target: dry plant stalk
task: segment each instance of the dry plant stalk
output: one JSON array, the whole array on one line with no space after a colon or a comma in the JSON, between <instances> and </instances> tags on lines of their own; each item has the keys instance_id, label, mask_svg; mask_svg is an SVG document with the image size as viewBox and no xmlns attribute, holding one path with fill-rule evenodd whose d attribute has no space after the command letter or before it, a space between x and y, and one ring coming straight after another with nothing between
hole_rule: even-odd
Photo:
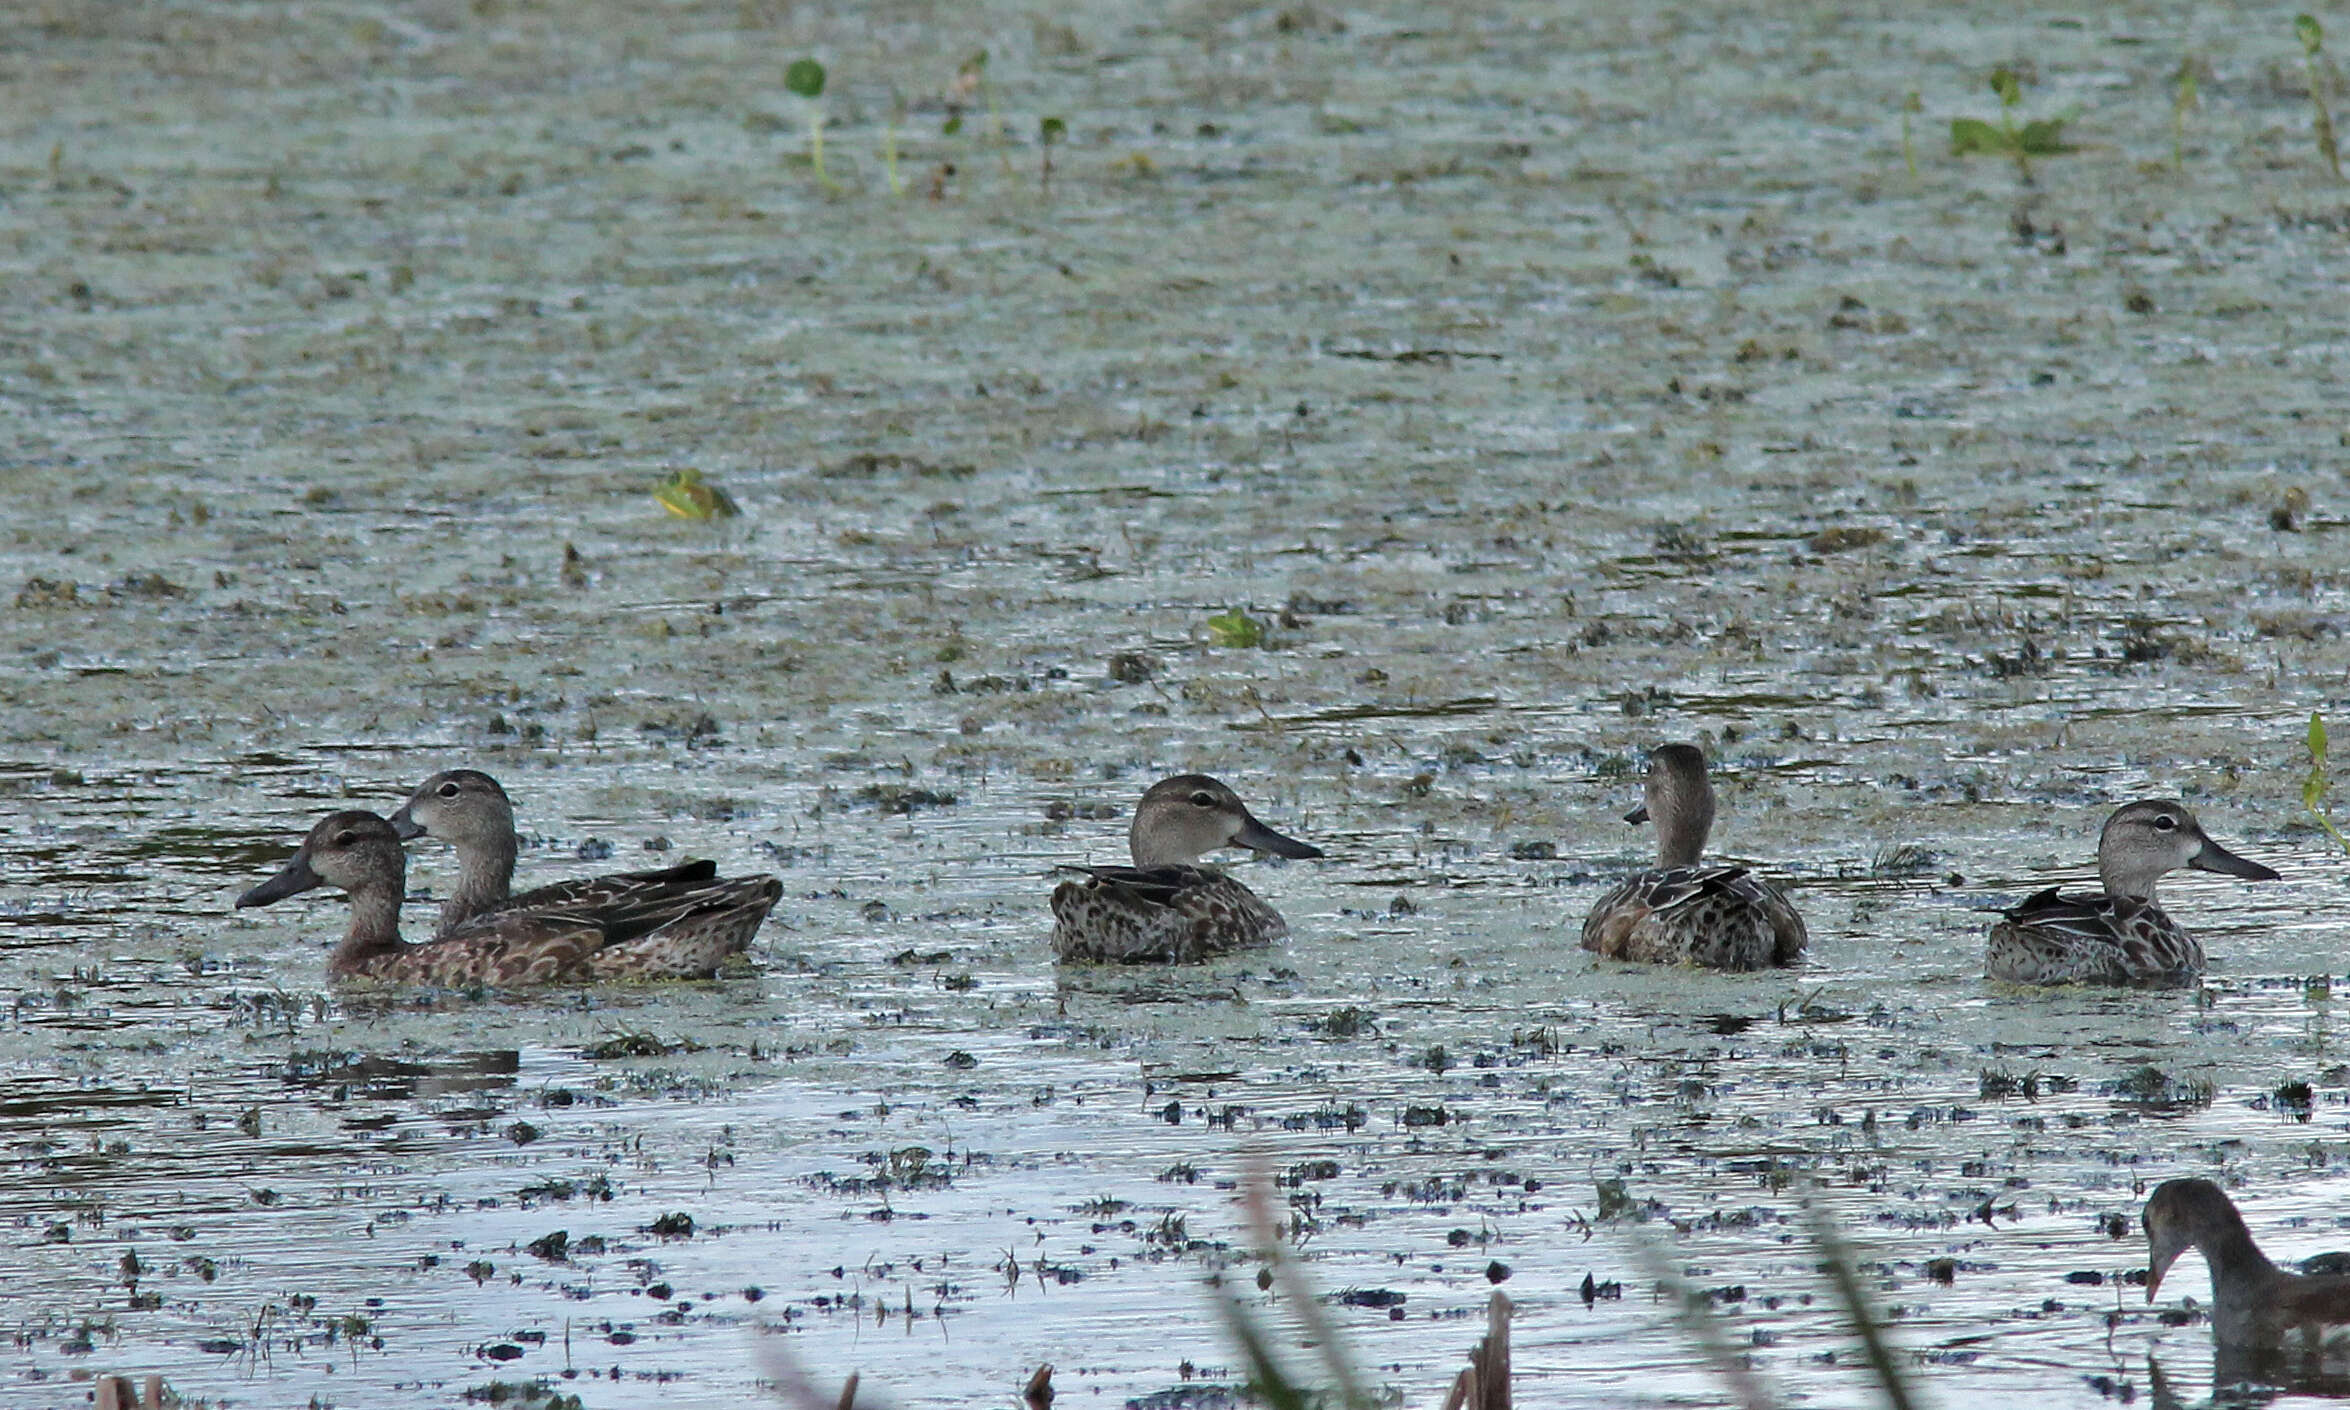
<instances>
[{"instance_id":1,"label":"dry plant stalk","mask_svg":"<svg viewBox=\"0 0 2350 1410\"><path fill-rule=\"evenodd\" d=\"M162 1375L151 1373L145 1377L143 1389L135 1394L128 1378L115 1375L103 1375L97 1378L94 1390L95 1410L164 1410L164 1384Z\"/></svg>"},{"instance_id":2,"label":"dry plant stalk","mask_svg":"<svg viewBox=\"0 0 2350 1410\"><path fill-rule=\"evenodd\" d=\"M1513 1308L1508 1298L1497 1290L1489 1299L1487 1335L1470 1351L1470 1364L1458 1374L1442 1410L1512 1410L1509 1319Z\"/></svg>"}]
</instances>

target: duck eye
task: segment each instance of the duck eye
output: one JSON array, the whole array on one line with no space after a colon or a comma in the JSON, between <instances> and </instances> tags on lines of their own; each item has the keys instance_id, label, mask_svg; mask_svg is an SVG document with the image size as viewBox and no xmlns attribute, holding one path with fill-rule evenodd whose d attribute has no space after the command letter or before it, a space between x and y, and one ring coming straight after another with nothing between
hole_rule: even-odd
<instances>
[{"instance_id":1,"label":"duck eye","mask_svg":"<svg viewBox=\"0 0 2350 1410\"><path fill-rule=\"evenodd\" d=\"M452 781L443 783L437 791L440 796L446 798L455 798L460 791L459 785Z\"/></svg>"},{"instance_id":2,"label":"duck eye","mask_svg":"<svg viewBox=\"0 0 2350 1410\"><path fill-rule=\"evenodd\" d=\"M337 846L351 846L356 840L356 833L348 830L337 833L334 840Z\"/></svg>"},{"instance_id":3,"label":"duck eye","mask_svg":"<svg viewBox=\"0 0 2350 1410\"><path fill-rule=\"evenodd\" d=\"M2158 830L2167 832L2176 830L2180 824L2175 817L2166 814L2157 816L2154 820L2153 825Z\"/></svg>"},{"instance_id":4,"label":"duck eye","mask_svg":"<svg viewBox=\"0 0 2350 1410\"><path fill-rule=\"evenodd\" d=\"M1211 808L1215 806L1216 801L1213 795L1205 791L1199 791L1192 795L1190 801L1195 806L1203 808Z\"/></svg>"}]
</instances>

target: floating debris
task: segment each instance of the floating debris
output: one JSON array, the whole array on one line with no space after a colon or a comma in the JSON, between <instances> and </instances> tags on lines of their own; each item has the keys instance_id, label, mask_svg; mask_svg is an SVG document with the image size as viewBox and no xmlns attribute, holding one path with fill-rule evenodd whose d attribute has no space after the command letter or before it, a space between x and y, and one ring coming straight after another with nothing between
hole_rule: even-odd
<instances>
[{"instance_id":1,"label":"floating debris","mask_svg":"<svg viewBox=\"0 0 2350 1410\"><path fill-rule=\"evenodd\" d=\"M732 497L722 488L706 481L699 469L685 468L674 471L654 488L652 495L665 511L676 517L697 520L737 518L741 511Z\"/></svg>"}]
</instances>

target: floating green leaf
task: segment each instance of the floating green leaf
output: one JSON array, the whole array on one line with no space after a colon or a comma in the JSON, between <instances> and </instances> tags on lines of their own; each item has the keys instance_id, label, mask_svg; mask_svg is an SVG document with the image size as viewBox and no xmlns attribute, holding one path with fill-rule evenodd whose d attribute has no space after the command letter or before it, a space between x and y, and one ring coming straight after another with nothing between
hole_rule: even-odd
<instances>
[{"instance_id":1,"label":"floating green leaf","mask_svg":"<svg viewBox=\"0 0 2350 1410\"><path fill-rule=\"evenodd\" d=\"M784 79L785 85L790 92L807 99L816 99L822 95L826 82L826 70L820 62L812 58L802 57L787 68Z\"/></svg>"},{"instance_id":2,"label":"floating green leaf","mask_svg":"<svg viewBox=\"0 0 2350 1410\"><path fill-rule=\"evenodd\" d=\"M1232 608L1223 613L1208 618L1205 624L1215 645L1223 647L1250 648L1263 646L1267 629L1264 623L1248 615L1240 608Z\"/></svg>"},{"instance_id":3,"label":"floating green leaf","mask_svg":"<svg viewBox=\"0 0 2350 1410\"><path fill-rule=\"evenodd\" d=\"M715 485L705 482L699 470L687 468L675 471L660 482L653 490L653 497L668 513L681 518L700 520L739 517L740 508L727 492Z\"/></svg>"},{"instance_id":4,"label":"floating green leaf","mask_svg":"<svg viewBox=\"0 0 2350 1410\"><path fill-rule=\"evenodd\" d=\"M2062 153L2071 150L2062 140L2061 134L2065 118L2052 118L2027 122L2017 132L2016 139L2019 149L2029 155L2049 155Z\"/></svg>"},{"instance_id":5,"label":"floating green leaf","mask_svg":"<svg viewBox=\"0 0 2350 1410\"><path fill-rule=\"evenodd\" d=\"M2312 14L2300 13L2294 19L2294 30L2307 55L2314 57L2321 51L2323 38L2322 25Z\"/></svg>"},{"instance_id":6,"label":"floating green leaf","mask_svg":"<svg viewBox=\"0 0 2350 1410\"><path fill-rule=\"evenodd\" d=\"M1067 125L1064 119L1058 116L1047 116L1041 119L1039 126L1041 143L1049 147L1064 138L1067 130Z\"/></svg>"},{"instance_id":7,"label":"floating green leaf","mask_svg":"<svg viewBox=\"0 0 2350 1410\"><path fill-rule=\"evenodd\" d=\"M1951 120L1951 138L1953 153L1957 155L1983 154L1988 155L2011 155L2014 149L2013 139L2005 132L1985 121L1971 118L1956 118Z\"/></svg>"},{"instance_id":8,"label":"floating green leaf","mask_svg":"<svg viewBox=\"0 0 2350 1410\"><path fill-rule=\"evenodd\" d=\"M2030 157L2060 154L2072 150L2063 140L2062 131L2071 114L2027 122L2018 127L2013 118L2021 97L2021 81L2014 71L2004 66L1993 72L1989 83L2002 105L1997 124L1971 118L1954 118L1950 126L1953 155L1998 155L2012 158L2028 181Z\"/></svg>"}]
</instances>

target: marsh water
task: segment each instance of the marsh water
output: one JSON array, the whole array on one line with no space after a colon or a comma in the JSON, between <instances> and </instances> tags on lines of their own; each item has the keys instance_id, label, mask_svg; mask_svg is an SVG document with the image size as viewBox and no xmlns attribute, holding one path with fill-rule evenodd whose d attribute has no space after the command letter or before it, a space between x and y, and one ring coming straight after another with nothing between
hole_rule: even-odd
<instances>
[{"instance_id":1,"label":"marsh water","mask_svg":"<svg viewBox=\"0 0 2350 1410\"><path fill-rule=\"evenodd\" d=\"M760 1403L787 1364L912 1405L1006 1404L1045 1361L1067 1405L1213 1406L1245 1377L1208 1299L1216 1272L1312 1367L1256 1270L1237 1190L1269 1173L1295 1253L1368 1379L1432 1406L1504 1290L1522 1403L1597 1407L1725 1404L1657 1272L1709 1292L1720 1329L1789 1405L1870 1402L1802 1211L1809 1198L1844 1229L1919 1392L1935 1405L2200 1403L2214 1387L2196 1258L2147 1306L2137 1209L2163 1177L2221 1178L2280 1259L2350 1244L2350 1036L2338 1011L2350 862L2302 811L2307 719L2350 698L2346 198L2311 142L2309 79L2286 13L2255 7L1487 7L604 4L81 5L64 0L0 16L0 401L0 988L1 1405L83 1404L92 1372L156 1373L210 1405L445 1406L537 1381L594 1407ZM522 814L525 881L701 856L787 884L744 970L706 985L502 994L337 992L322 977L337 901L230 910L328 808L389 807L426 772L460 763L499 774ZM1176 770L1211 771L1328 860L1237 869L1292 925L1274 950L1186 970L1054 969L1047 944L1053 864L1117 858L1140 789ZM1714 848L1786 879L1814 935L1805 969L1728 977L1597 964L1574 945L1585 908L1653 842L1622 823L1644 748L1701 739L1724 791ZM2119 800L2171 794L2281 883L2177 876L2162 894L2213 955L2198 990L2023 992L1980 977L1988 913L2043 885L2089 882L2097 825ZM2021 119L2067 113L2073 151L2030 164L1948 155L1949 118L1998 116L1985 77L2006 62L2024 78ZM810 52L830 65L823 187L782 67ZM672 518L649 492L681 468L725 489L740 518ZM441 895L451 858L420 844L409 884Z\"/></svg>"}]
</instances>

